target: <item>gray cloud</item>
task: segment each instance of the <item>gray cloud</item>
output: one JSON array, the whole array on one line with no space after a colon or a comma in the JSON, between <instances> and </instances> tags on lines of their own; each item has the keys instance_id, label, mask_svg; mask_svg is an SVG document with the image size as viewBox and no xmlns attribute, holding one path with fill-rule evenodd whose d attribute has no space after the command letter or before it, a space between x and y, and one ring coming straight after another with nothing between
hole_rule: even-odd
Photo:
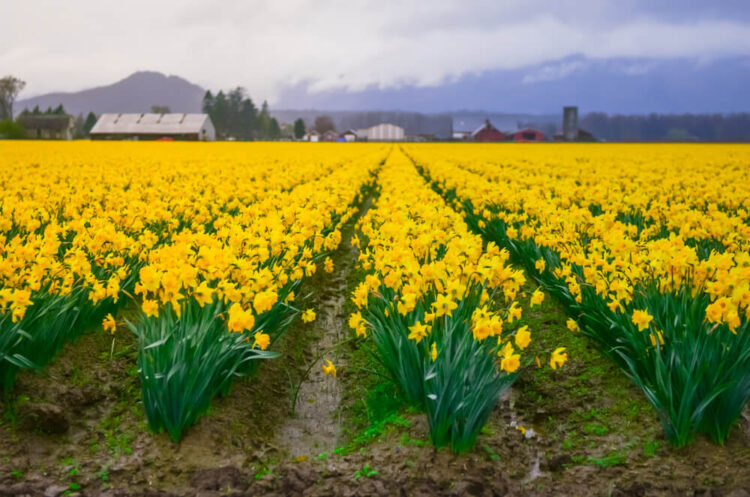
<instances>
[{"instance_id":1,"label":"gray cloud","mask_svg":"<svg viewBox=\"0 0 750 497\"><path fill-rule=\"evenodd\" d=\"M63 3L58 0L28 0L24 2L3 2L0 6L0 72L17 74L29 83L24 96L55 90L72 90L109 83L139 69L151 69L180 75L209 88L244 85L256 99L277 97L281 86L310 81L312 91L340 88L355 90L371 87L390 88L402 85L432 86L466 75L501 69L518 69L579 54L592 59L627 57L662 59L689 57L704 59L750 54L750 14L745 1L705 2L690 0L621 0L613 3L600 0L415 1L289 0L272 2L231 0L211 4L202 0L145 1L81 0ZM567 62L568 66L550 65L548 70L528 75L529 80L558 77L561 72L577 70ZM626 70L648 70L646 66Z\"/></svg>"}]
</instances>

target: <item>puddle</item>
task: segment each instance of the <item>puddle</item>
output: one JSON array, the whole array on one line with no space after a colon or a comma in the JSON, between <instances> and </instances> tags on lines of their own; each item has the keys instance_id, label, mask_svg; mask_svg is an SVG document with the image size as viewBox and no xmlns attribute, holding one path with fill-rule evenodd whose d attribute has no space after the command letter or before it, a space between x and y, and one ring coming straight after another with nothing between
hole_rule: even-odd
<instances>
[{"instance_id":1,"label":"puddle","mask_svg":"<svg viewBox=\"0 0 750 497\"><path fill-rule=\"evenodd\" d=\"M508 426L522 431L525 439L539 439L537 431L530 425L525 424L519 418L515 409L515 399L517 395L516 390L512 387L506 390L500 397L501 404L507 409L510 415L510 419ZM541 461L544 456L544 451L537 451L534 455L529 467L528 471L522 480L524 484L529 483L545 475L541 468Z\"/></svg>"},{"instance_id":2,"label":"puddle","mask_svg":"<svg viewBox=\"0 0 750 497\"><path fill-rule=\"evenodd\" d=\"M522 423L518 417L515 408L515 399L517 395L514 388L510 387L501 394L500 399L501 404L508 409L510 416L510 421L508 425L513 428L518 429L523 432L526 439L531 439L537 437L537 433L532 426Z\"/></svg>"},{"instance_id":3,"label":"puddle","mask_svg":"<svg viewBox=\"0 0 750 497\"><path fill-rule=\"evenodd\" d=\"M343 319L338 317L341 313L344 301L343 297L329 299L317 307L316 327L324 333L315 349L321 352L331 349L331 353L319 358L311 368L307 377L301 384L297 399L295 412L281 428L279 445L286 450L292 458L316 456L323 452L332 452L339 442L340 426L338 408L341 397L340 381L324 374L322 368L326 358L331 359L339 370L345 366L332 349L339 342L343 339Z\"/></svg>"},{"instance_id":4,"label":"puddle","mask_svg":"<svg viewBox=\"0 0 750 497\"><path fill-rule=\"evenodd\" d=\"M315 308L317 317L314 323L316 335L321 337L315 345L309 360L317 359L310 367L307 377L301 383L295 407L295 413L289 417L279 431L277 445L293 459L310 458L316 457L325 452L331 454L343 441L341 431L341 415L338 409L342 394L341 382L324 374L322 367L329 358L340 372L346 365L343 355L337 352L337 345L348 338L348 324L344 306L347 296L347 282L358 255L358 250L349 243L353 230L344 233L342 244L343 249L334 258L335 269L333 274L324 280L326 287L314 289L321 296Z\"/></svg>"},{"instance_id":5,"label":"puddle","mask_svg":"<svg viewBox=\"0 0 750 497\"><path fill-rule=\"evenodd\" d=\"M538 450L530 466L529 471L522 481L522 483L530 483L544 475L540 468L540 463L544 453Z\"/></svg>"}]
</instances>

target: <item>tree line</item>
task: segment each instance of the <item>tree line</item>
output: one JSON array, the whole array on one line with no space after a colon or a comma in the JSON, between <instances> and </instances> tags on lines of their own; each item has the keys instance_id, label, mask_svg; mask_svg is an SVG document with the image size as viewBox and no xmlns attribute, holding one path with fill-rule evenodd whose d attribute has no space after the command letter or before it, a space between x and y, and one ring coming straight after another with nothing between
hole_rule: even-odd
<instances>
[{"instance_id":1,"label":"tree line","mask_svg":"<svg viewBox=\"0 0 750 497\"><path fill-rule=\"evenodd\" d=\"M671 115L656 114L640 115L609 115L605 113L588 113L579 122L580 128L590 132L598 139L608 141L735 141L750 141L750 113L718 114L693 114Z\"/></svg>"},{"instance_id":2,"label":"tree line","mask_svg":"<svg viewBox=\"0 0 750 497\"><path fill-rule=\"evenodd\" d=\"M221 90L214 96L210 90L206 92L203 98L202 107L203 112L209 115L216 131L217 139L235 139L242 140L263 139L272 140L281 138L281 129L277 120L270 116L267 102L265 100L259 110L243 88L237 87L225 93Z\"/></svg>"}]
</instances>

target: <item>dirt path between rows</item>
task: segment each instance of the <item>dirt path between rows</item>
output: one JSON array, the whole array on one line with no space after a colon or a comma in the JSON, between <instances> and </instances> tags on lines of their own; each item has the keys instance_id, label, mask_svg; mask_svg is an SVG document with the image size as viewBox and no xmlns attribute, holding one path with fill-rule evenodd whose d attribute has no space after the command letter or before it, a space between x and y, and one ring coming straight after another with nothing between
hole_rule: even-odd
<instances>
[{"instance_id":1,"label":"dirt path between rows","mask_svg":"<svg viewBox=\"0 0 750 497\"><path fill-rule=\"evenodd\" d=\"M347 282L358 255L358 249L351 244L354 223L350 223L342 233L342 241L339 249L333 258L335 268L333 273L323 281L324 285L313 289L317 301L316 310L317 316L313 332L321 338L312 347L313 356L308 358L309 370L300 383L292 415L281 427L277 436L277 446L293 459L302 460L318 456L323 453L331 454L342 441L340 404L342 395L342 383L324 372L323 367L329 359L339 371L346 368L345 355L341 353L342 345L348 336L347 314L344 307L347 297ZM360 213L360 217L368 209L371 201L367 198Z\"/></svg>"}]
</instances>

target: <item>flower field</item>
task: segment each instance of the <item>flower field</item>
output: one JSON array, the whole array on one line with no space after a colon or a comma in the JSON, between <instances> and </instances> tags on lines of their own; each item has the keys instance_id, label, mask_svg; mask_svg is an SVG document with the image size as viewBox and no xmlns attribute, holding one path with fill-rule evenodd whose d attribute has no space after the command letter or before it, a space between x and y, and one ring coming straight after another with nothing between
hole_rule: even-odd
<instances>
[{"instance_id":1,"label":"flower field","mask_svg":"<svg viewBox=\"0 0 750 497\"><path fill-rule=\"evenodd\" d=\"M628 423L660 426L648 435L666 439L659 454L672 465L680 447L705 446L738 464L748 459L750 379L750 152L747 146L566 144L562 145L176 143L0 142L0 383L5 430L16 445L27 436L21 421L28 384L50 373L88 339L112 344L93 358L104 371L116 363L133 374L128 413L117 418L145 448L166 437L162 455L172 457L233 399L236 389L252 388L256 410L230 422L252 426L264 412L283 412L290 397L293 418L301 385L317 375L322 388L340 389L342 401L310 430L333 424L343 447L369 465L379 462L367 449L383 430L409 426L408 437L425 437L427 443L409 448L416 459L434 448L455 458L473 458L497 444L510 450L477 466L498 473L524 450L550 458L555 431L541 426L562 422L574 414L523 409L552 387L556 395L577 397L564 386L596 371L596 384L614 382L631 412ZM238 464L253 468L260 483L273 464L283 467L284 451L260 465L255 441ZM574 413L608 407L609 392L587 397ZM566 477L549 470L547 476L508 478L519 488ZM573 482L576 465L608 458L594 454L564 461ZM89 453L86 460L116 465L122 453ZM340 322L347 339L331 344L321 338ZM360 468L347 485L378 478L376 470ZM45 438L42 443L69 449L78 442ZM309 446L309 460L332 457ZM346 302L332 311L324 306L334 297ZM521 443L540 443L539 448L511 449ZM259 387L268 381L276 393L269 396ZM570 442L570 431L561 436L561 447ZM9 451L5 467L17 461ZM94 436L84 427L79 439ZM342 412L359 412L342 421Z\"/></svg>"},{"instance_id":2,"label":"flower field","mask_svg":"<svg viewBox=\"0 0 750 497\"><path fill-rule=\"evenodd\" d=\"M750 200L745 187L750 177L743 148L729 149L725 156L687 154L661 154L643 146L644 154L631 161L616 160L610 155L581 158L571 149L572 162L548 157L502 157L502 165L486 156L448 158L441 152L442 161L429 161L429 154L415 159L444 192L463 205L469 219L486 237L510 248L544 287L564 303L572 317L571 331L584 330L643 391L660 415L667 436L677 447L690 442L697 432L704 432L722 444L746 405L750 386L750 337L747 332L750 309ZM617 153L612 146L605 153Z\"/></svg>"}]
</instances>

